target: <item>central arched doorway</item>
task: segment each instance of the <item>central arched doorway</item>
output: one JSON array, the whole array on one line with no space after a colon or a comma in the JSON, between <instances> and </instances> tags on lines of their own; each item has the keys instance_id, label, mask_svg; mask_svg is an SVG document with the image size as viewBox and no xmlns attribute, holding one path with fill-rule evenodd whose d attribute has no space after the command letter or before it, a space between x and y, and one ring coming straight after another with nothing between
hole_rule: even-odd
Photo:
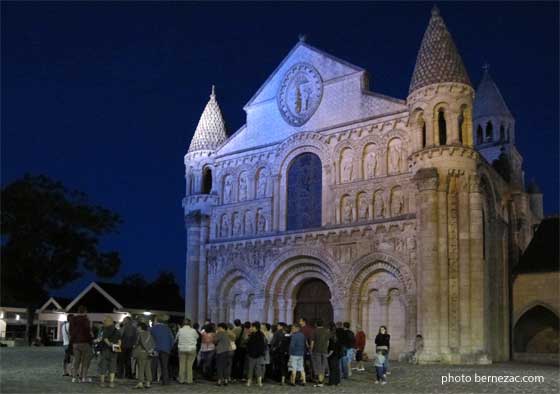
<instances>
[{"instance_id":1,"label":"central arched doorway","mask_svg":"<svg viewBox=\"0 0 560 394\"><path fill-rule=\"evenodd\" d=\"M294 322L298 322L300 318L305 317L310 323L314 323L318 319L322 319L325 325L333 321L333 309L330 301L331 295L329 288L321 279L309 279L303 283L297 291L296 300L296 305L294 311Z\"/></svg>"}]
</instances>

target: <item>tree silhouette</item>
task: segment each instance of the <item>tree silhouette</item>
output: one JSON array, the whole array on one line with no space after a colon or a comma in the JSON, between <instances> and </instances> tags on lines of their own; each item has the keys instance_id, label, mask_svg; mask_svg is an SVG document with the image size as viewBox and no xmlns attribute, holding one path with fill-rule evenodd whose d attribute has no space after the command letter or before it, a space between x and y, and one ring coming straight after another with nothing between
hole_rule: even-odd
<instances>
[{"instance_id":1,"label":"tree silhouette","mask_svg":"<svg viewBox=\"0 0 560 394\"><path fill-rule=\"evenodd\" d=\"M115 232L121 221L118 215L102 207L90 203L84 193L67 189L61 183L42 175L38 176L25 175L22 179L17 180L5 186L1 192L2 207L1 214L1 240L2 244L1 285L2 304L26 305L28 309L28 333L33 322L34 310L38 303L44 301L50 289L57 289L82 276L85 271L90 271L102 277L113 277L119 270L121 262L118 252L102 252L99 247L100 239L103 235Z\"/></svg>"}]
</instances>

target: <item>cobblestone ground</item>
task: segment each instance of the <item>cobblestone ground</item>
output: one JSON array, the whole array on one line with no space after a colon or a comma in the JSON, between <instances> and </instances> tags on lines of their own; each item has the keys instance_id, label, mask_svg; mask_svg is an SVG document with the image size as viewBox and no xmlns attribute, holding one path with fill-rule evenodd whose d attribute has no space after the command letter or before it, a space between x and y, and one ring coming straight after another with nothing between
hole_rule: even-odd
<instances>
[{"instance_id":1,"label":"cobblestone ground","mask_svg":"<svg viewBox=\"0 0 560 394\"><path fill-rule=\"evenodd\" d=\"M241 393L245 394L263 392L268 394L317 392L334 393L511 393L560 393L560 371L558 367L515 363L503 363L484 366L412 365L393 362L387 386L374 385L374 370L371 364L366 365L366 372L357 373L337 387L314 388L309 385L305 387L284 387L272 382L266 382L263 388L254 387L248 388L241 384L230 385L226 388L216 386L209 382L203 381L191 386L185 386L174 383L168 386L154 385L148 392L177 393L185 392L200 393L225 393L230 394ZM0 393L90 393L109 392L118 393L139 391L133 389L134 381L117 380L116 389L100 388L96 383L82 384L72 384L69 378L61 376L61 367L63 356L63 348L45 348L0 348ZM541 383L474 383L475 373L479 376L542 376L545 380ZM458 377L470 378L474 381L470 383L452 383L442 384L442 377L449 374ZM97 363L93 360L91 372L95 374Z\"/></svg>"}]
</instances>

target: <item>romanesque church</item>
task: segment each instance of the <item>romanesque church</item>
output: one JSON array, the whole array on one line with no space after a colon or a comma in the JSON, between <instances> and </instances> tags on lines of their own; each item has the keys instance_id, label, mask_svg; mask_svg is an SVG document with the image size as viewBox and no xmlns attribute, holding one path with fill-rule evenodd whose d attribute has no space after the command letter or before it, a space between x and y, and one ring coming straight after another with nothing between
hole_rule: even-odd
<instances>
[{"instance_id":1,"label":"romanesque church","mask_svg":"<svg viewBox=\"0 0 560 394\"><path fill-rule=\"evenodd\" d=\"M370 90L367 71L300 40L245 106L246 124L228 136L214 89L199 121L185 158L186 195L183 204L187 236L186 281L186 315L198 321L209 317L214 321L251 320L292 322L301 316L361 325L371 342L380 325L386 325L391 335L391 358L412 349L417 333L425 339L421 362L482 363L507 359L510 336L508 278L512 265L531 240L534 226L543 219L542 196L537 187L525 187L522 157L515 145L515 121L487 68L475 89L440 12L434 8L420 46L406 99L389 97Z\"/></svg>"}]
</instances>

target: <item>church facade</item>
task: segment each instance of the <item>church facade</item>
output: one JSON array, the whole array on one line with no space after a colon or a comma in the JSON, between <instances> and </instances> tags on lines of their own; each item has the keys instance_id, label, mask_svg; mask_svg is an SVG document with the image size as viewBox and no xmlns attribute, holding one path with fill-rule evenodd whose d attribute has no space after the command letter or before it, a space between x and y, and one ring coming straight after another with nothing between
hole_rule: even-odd
<instances>
[{"instance_id":1,"label":"church facade","mask_svg":"<svg viewBox=\"0 0 560 394\"><path fill-rule=\"evenodd\" d=\"M361 324L371 343L380 325L386 325L391 336L391 358L413 349L417 333L425 339L421 362L484 363L509 359L509 271L516 258L531 240L533 228L542 218L542 196L537 188L525 188L521 156L515 146L515 121L487 69L475 92L457 49L438 10L434 9L420 46L407 99L391 98L370 90L367 71L328 54L300 40L244 108L247 115L246 124L228 137L214 90L201 117L185 158L186 195L183 201L187 238L185 315L201 321L208 317L215 321L250 320L294 322L300 316Z\"/></svg>"}]
</instances>

